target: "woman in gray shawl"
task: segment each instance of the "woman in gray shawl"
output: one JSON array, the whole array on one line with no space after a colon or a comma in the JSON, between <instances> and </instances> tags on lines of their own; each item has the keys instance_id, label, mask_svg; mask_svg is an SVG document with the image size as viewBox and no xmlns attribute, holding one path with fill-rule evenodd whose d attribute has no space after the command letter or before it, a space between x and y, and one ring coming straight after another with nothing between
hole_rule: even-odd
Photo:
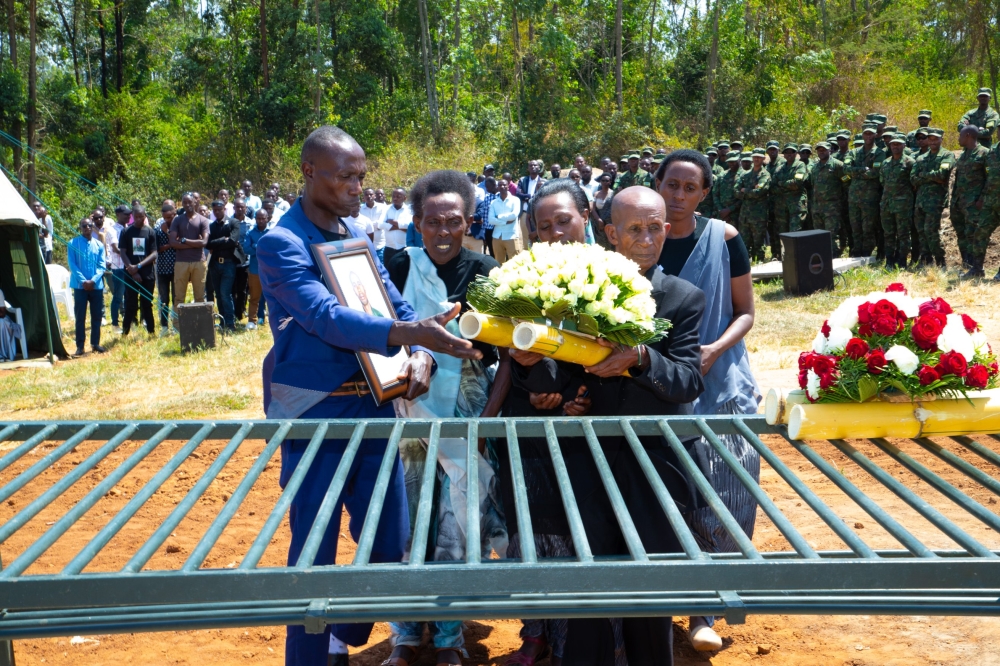
<instances>
[{"instance_id":1,"label":"woman in gray shawl","mask_svg":"<svg viewBox=\"0 0 1000 666\"><path fill-rule=\"evenodd\" d=\"M679 150L667 155L655 174L655 187L665 201L670 228L660 258L660 265L666 274L678 276L701 289L707 298L700 333L705 390L692 407L695 415L756 414L761 395L751 371L744 339L754 324L754 304L748 252L737 230L723 221L700 216L695 212L712 188L712 172L707 158L696 150ZM702 438L694 441L696 459L715 490L748 537L753 537L757 506L752 496L708 443ZM704 548L710 552L738 552L735 542L709 507L704 505L689 514L692 529ZM720 439L755 480L759 481L760 464L758 452L739 435L720 435ZM692 617L689 632L692 644L697 650L712 651L721 649L722 641L712 628L713 618Z\"/></svg>"}]
</instances>

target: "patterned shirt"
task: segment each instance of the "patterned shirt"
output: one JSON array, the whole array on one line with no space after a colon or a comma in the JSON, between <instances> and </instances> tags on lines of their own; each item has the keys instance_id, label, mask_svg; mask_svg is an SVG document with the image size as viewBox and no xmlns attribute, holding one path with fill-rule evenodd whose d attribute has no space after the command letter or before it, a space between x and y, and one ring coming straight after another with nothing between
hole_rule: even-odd
<instances>
[{"instance_id":1,"label":"patterned shirt","mask_svg":"<svg viewBox=\"0 0 1000 666\"><path fill-rule=\"evenodd\" d=\"M159 249L169 245L169 234L161 230L161 225L159 222L155 228L156 240L158 251L156 262L156 273L159 275L171 275L174 273L175 256L175 249L170 247L161 250Z\"/></svg>"}]
</instances>

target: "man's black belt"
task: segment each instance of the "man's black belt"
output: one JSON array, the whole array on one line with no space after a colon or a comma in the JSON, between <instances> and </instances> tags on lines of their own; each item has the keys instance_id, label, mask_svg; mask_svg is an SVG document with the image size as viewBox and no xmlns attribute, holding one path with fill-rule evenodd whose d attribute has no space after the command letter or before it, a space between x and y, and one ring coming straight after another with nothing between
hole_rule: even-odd
<instances>
[{"instance_id":1,"label":"man's black belt","mask_svg":"<svg viewBox=\"0 0 1000 666\"><path fill-rule=\"evenodd\" d=\"M328 395L335 397L355 396L360 397L372 393L366 381L347 381Z\"/></svg>"}]
</instances>

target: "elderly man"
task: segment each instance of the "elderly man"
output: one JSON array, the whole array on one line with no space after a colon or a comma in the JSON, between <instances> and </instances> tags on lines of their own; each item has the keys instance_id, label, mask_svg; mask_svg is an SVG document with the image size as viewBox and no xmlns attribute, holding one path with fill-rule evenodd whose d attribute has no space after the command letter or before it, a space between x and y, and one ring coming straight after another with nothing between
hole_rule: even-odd
<instances>
[{"instance_id":1,"label":"elderly man","mask_svg":"<svg viewBox=\"0 0 1000 666\"><path fill-rule=\"evenodd\" d=\"M399 375L409 383L405 397L411 400L427 392L433 363L429 350L463 358L482 358L471 342L454 337L443 328L461 308L419 321L411 307L403 300L380 261L374 261L398 320L374 316L343 306L324 284L311 245L359 237L356 231L341 222L358 202L367 170L365 152L352 137L335 126L323 126L312 132L303 144L300 161L305 193L273 229L261 238L256 250L263 293L267 302L274 345L263 362L264 408L269 419L395 418L392 403L375 404L355 352L362 351L393 358L407 344L411 353ZM346 439L327 439L320 448L290 509L291 542L287 562L295 565L348 443ZM373 624L328 626L322 634L308 634L303 626L288 627L285 658L289 666L326 666L329 653L333 664L347 665L347 645L365 645ZM360 444L333 515L339 516L344 506L350 515L350 533L358 540L388 440L368 437ZM370 555L370 562L400 561L408 547L409 521L402 466L396 457ZM308 440L283 441L280 485L285 486L308 448ZM336 519L329 524L312 564L335 564L340 524ZM369 239L360 236L374 258L376 253Z\"/></svg>"},{"instance_id":2,"label":"elderly man","mask_svg":"<svg viewBox=\"0 0 1000 666\"><path fill-rule=\"evenodd\" d=\"M599 364L584 369L601 380L588 382L595 416L691 414L691 404L703 390L699 328L706 301L702 291L682 279L664 274L657 264L669 228L663 196L648 188L632 187L615 196L611 209L612 223L604 228L616 251L637 263L643 275L653 283L652 295L656 303L656 316L670 320L673 326L663 340L634 348L600 342L615 349L609 357ZM681 545L627 441L621 437L601 437L601 446L647 553L681 552ZM672 663L672 619L668 617L623 618L622 623L625 650L630 664ZM614 641L611 624L601 619L570 619L568 626L564 663L613 663ZM662 481L681 510L694 504L687 478L679 472L682 467L668 444L660 436L644 436L639 439ZM582 514L593 555L628 555L628 549L609 503L592 503L594 510ZM581 487L602 488L595 469L589 482Z\"/></svg>"}]
</instances>

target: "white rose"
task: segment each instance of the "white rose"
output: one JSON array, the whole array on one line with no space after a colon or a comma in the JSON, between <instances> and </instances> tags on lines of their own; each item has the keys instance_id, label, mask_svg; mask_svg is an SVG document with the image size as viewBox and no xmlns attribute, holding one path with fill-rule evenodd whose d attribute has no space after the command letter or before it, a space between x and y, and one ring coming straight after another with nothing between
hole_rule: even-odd
<instances>
[{"instance_id":1,"label":"white rose","mask_svg":"<svg viewBox=\"0 0 1000 666\"><path fill-rule=\"evenodd\" d=\"M568 283L567 288L571 293L578 297L582 295L584 287L586 286L584 282L575 278Z\"/></svg>"},{"instance_id":2,"label":"white rose","mask_svg":"<svg viewBox=\"0 0 1000 666\"><path fill-rule=\"evenodd\" d=\"M807 371L807 383L806 390L809 397L814 400L818 399L820 388L820 377L811 369Z\"/></svg>"},{"instance_id":3,"label":"white rose","mask_svg":"<svg viewBox=\"0 0 1000 666\"><path fill-rule=\"evenodd\" d=\"M512 294L511 288L506 284L502 284L495 290L495 297L498 299L503 299Z\"/></svg>"},{"instance_id":4,"label":"white rose","mask_svg":"<svg viewBox=\"0 0 1000 666\"><path fill-rule=\"evenodd\" d=\"M858 324L858 306L868 301L865 297L850 297L840 304L828 318L828 323L831 328L835 327L839 328L854 329Z\"/></svg>"},{"instance_id":5,"label":"white rose","mask_svg":"<svg viewBox=\"0 0 1000 666\"><path fill-rule=\"evenodd\" d=\"M815 353L822 354L826 354L827 344L827 338L822 332L818 332L812 343L812 348Z\"/></svg>"},{"instance_id":6,"label":"white rose","mask_svg":"<svg viewBox=\"0 0 1000 666\"><path fill-rule=\"evenodd\" d=\"M968 362L972 362L976 347L970 334L966 331L960 315L950 314L947 318L947 323L937 341L937 345L942 352L954 351L960 353Z\"/></svg>"},{"instance_id":7,"label":"white rose","mask_svg":"<svg viewBox=\"0 0 1000 666\"><path fill-rule=\"evenodd\" d=\"M582 298L588 301L593 301L597 298L600 288L599 284L594 284L585 284L582 289L580 295Z\"/></svg>"},{"instance_id":8,"label":"white rose","mask_svg":"<svg viewBox=\"0 0 1000 666\"><path fill-rule=\"evenodd\" d=\"M901 292L886 292L879 295L885 299L892 303L909 318L914 318L918 316L919 312L919 304L917 300Z\"/></svg>"},{"instance_id":9,"label":"white rose","mask_svg":"<svg viewBox=\"0 0 1000 666\"><path fill-rule=\"evenodd\" d=\"M621 291L619 287L612 283L604 287L602 296L602 300L611 301L615 299L620 295Z\"/></svg>"},{"instance_id":10,"label":"white rose","mask_svg":"<svg viewBox=\"0 0 1000 666\"><path fill-rule=\"evenodd\" d=\"M520 294L532 299L536 298L539 294L538 290L535 286L531 285L524 285L518 290Z\"/></svg>"},{"instance_id":11,"label":"white rose","mask_svg":"<svg viewBox=\"0 0 1000 666\"><path fill-rule=\"evenodd\" d=\"M851 329L836 327L831 327L826 346L827 351L824 353L836 353L844 350L847 344L853 336Z\"/></svg>"},{"instance_id":12,"label":"white rose","mask_svg":"<svg viewBox=\"0 0 1000 666\"><path fill-rule=\"evenodd\" d=\"M885 354L886 360L893 362L902 373L908 375L915 373L919 365L919 359L916 354L906 347L901 345L893 345Z\"/></svg>"},{"instance_id":13,"label":"white rose","mask_svg":"<svg viewBox=\"0 0 1000 666\"><path fill-rule=\"evenodd\" d=\"M988 354L990 351L986 334L978 330L971 334L972 342L976 353L982 355Z\"/></svg>"}]
</instances>

